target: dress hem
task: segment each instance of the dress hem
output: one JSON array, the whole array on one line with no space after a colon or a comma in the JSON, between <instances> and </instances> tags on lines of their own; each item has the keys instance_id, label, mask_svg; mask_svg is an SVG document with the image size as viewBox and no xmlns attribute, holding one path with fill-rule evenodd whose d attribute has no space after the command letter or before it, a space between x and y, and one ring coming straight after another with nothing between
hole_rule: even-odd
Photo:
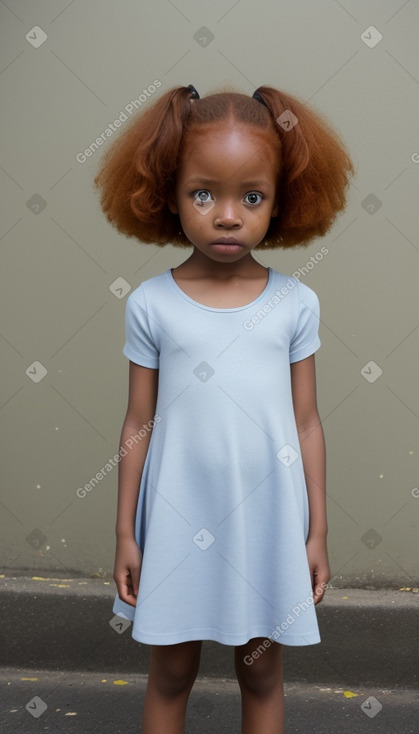
<instances>
[{"instance_id":1,"label":"dress hem","mask_svg":"<svg viewBox=\"0 0 419 734\"><path fill-rule=\"evenodd\" d=\"M307 646L320 643L321 639L319 634L315 632L309 633L305 635L285 634L281 634L276 637L272 636L272 630L268 631L260 628L255 628L244 635L225 635L217 630L209 630L207 629L186 631L177 635L162 635L135 633L133 630L132 638L138 642L150 645L170 645L193 641L212 641L229 646L240 646L245 644L250 640L257 637L261 637L287 646Z\"/></svg>"}]
</instances>

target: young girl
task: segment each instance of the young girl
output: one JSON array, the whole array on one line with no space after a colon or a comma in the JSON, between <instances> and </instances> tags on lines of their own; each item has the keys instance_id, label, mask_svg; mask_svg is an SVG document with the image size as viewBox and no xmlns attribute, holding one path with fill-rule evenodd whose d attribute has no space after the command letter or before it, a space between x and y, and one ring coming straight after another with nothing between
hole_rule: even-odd
<instances>
[{"instance_id":1,"label":"young girl","mask_svg":"<svg viewBox=\"0 0 419 734\"><path fill-rule=\"evenodd\" d=\"M305 283L261 265L251 252L304 245L327 232L346 202L345 191L354 167L341 141L321 116L290 95L270 87L260 87L252 97L223 91L200 99L193 85L171 89L141 114L111 146L95 180L106 217L121 232L142 242L193 248L184 263L140 284L127 298L125 354L129 360L129 402L122 430L114 577L118 591L113 610L133 620L133 639L151 645L151 661L143 715L143 734L177 734L183 731L188 698L198 670L202 639L234 646L235 667L242 696L242 732L248 734L283 733L282 645L311 645L320 641L314 605L321 601L330 577L326 540L327 536L324 437L317 408L314 354L320 346L318 296Z\"/></svg>"}]
</instances>

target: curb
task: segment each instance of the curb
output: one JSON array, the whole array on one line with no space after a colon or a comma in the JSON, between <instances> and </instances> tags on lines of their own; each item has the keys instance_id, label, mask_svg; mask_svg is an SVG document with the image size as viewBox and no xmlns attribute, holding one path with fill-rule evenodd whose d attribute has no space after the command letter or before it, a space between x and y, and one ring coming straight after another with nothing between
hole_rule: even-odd
<instances>
[{"instance_id":1,"label":"curb","mask_svg":"<svg viewBox=\"0 0 419 734\"><path fill-rule=\"evenodd\" d=\"M0 578L0 605L2 621L3 643L0 647L0 666L75 671L110 670L147 675L149 663L149 647L133 640L130 631L131 625L120 634L110 625L115 588L113 580L84 578L16 577L10 575ZM359 685L397 689L413 689L418 687L417 658L414 641L418 639L419 595L397 590L329 589L317 610L322 643L301 647L284 646L284 676L286 681L317 684L338 683L347 688ZM235 678L232 648L212 641L203 641L200 676L230 679Z\"/></svg>"}]
</instances>

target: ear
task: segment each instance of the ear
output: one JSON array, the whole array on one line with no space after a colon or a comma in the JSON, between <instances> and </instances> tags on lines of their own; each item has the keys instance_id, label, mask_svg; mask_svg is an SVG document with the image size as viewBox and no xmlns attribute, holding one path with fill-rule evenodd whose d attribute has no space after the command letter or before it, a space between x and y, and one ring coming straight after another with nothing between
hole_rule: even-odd
<instances>
[{"instance_id":1,"label":"ear","mask_svg":"<svg viewBox=\"0 0 419 734\"><path fill-rule=\"evenodd\" d=\"M177 205L175 192L172 190L169 195L167 204L170 211L170 212L174 214L178 214L178 210Z\"/></svg>"}]
</instances>

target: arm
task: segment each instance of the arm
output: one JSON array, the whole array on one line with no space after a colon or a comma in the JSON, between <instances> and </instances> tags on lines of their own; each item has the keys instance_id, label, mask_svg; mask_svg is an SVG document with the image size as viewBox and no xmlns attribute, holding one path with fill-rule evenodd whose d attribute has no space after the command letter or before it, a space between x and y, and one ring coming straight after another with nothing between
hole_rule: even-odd
<instances>
[{"instance_id":1,"label":"arm","mask_svg":"<svg viewBox=\"0 0 419 734\"><path fill-rule=\"evenodd\" d=\"M136 442L131 440L155 415L157 396L158 370L140 366L130 360L129 375L129 393L128 406L121 433L120 445L128 453L121 457L119 464L117 516L116 525L116 550L114 572L114 578L120 599L135 607L138 592L141 562L141 552L135 540L135 520L139 489L142 473L152 431Z\"/></svg>"},{"instance_id":2,"label":"arm","mask_svg":"<svg viewBox=\"0 0 419 734\"><path fill-rule=\"evenodd\" d=\"M324 435L317 407L316 388L315 359L314 354L307 358L291 364L291 384L295 418L301 451L308 496L310 521L306 548L312 581L315 603L320 602L324 595L330 576L327 547L326 484L326 460Z\"/></svg>"}]
</instances>

